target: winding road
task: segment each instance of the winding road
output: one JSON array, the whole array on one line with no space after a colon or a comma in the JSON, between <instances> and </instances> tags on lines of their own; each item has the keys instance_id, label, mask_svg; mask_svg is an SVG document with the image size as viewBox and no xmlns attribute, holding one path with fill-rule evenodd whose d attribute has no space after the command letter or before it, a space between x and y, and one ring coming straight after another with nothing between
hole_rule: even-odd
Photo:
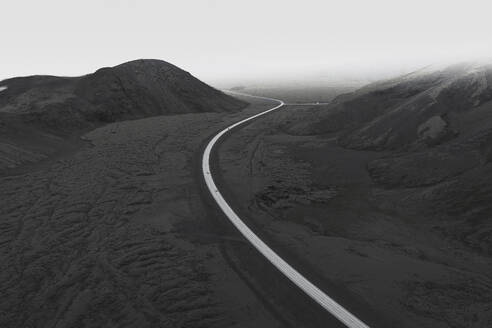
<instances>
[{"instance_id":1,"label":"winding road","mask_svg":"<svg viewBox=\"0 0 492 328\"><path fill-rule=\"evenodd\" d=\"M228 131L245 123L283 107L286 104L280 100L266 97L254 96L238 93L232 93L238 95L278 102L278 105L233 124L217 133L209 142L206 146L202 158L202 173L208 189L217 204L226 216L245 238L270 262L283 274L311 298L346 326L350 328L369 328L369 326L363 322L326 294L301 274L284 260L255 234L240 218L226 201L214 181L210 166L211 154L216 144ZM311 105L319 105L319 103L308 104Z\"/></svg>"}]
</instances>

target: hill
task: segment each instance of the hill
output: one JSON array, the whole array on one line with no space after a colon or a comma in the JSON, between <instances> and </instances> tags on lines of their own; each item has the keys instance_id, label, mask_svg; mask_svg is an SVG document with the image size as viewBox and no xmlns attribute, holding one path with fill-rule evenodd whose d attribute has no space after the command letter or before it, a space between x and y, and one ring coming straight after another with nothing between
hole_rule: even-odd
<instances>
[{"instance_id":1,"label":"hill","mask_svg":"<svg viewBox=\"0 0 492 328\"><path fill-rule=\"evenodd\" d=\"M83 132L109 122L163 115L208 112L226 112L235 111L245 107L246 103L231 97L207 85L174 65L158 60L136 60L113 67L99 69L95 73L77 77L33 76L8 79L0 82L0 169L13 168L28 162L36 162L61 150L72 147L74 142L79 142L78 136Z\"/></svg>"},{"instance_id":2,"label":"hill","mask_svg":"<svg viewBox=\"0 0 492 328\"><path fill-rule=\"evenodd\" d=\"M401 77L369 85L354 92L337 97L332 104L314 109L310 119L290 127L298 134L322 134L334 132L340 133L339 141L348 148L357 149L386 150L417 148L427 145L432 146L454 138L471 128L460 124L465 120L484 116L488 118L486 108L492 106L492 65L461 64L441 69L427 68Z\"/></svg>"},{"instance_id":3,"label":"hill","mask_svg":"<svg viewBox=\"0 0 492 328\"><path fill-rule=\"evenodd\" d=\"M492 110L492 65L466 63L438 69L430 67L401 77L369 85L354 92L340 96L329 105L315 108L293 114L285 128L290 134L327 136L334 139L338 145L346 149L377 152L381 158L369 160L364 164L375 186L386 190L388 199L398 199L397 207L403 211L404 207L418 209L420 216L431 222L440 222L435 226L446 236L464 243L468 246L481 252L490 253L492 245L490 217L492 210ZM405 193L404 201L398 197ZM297 115L304 115L302 121Z\"/></svg>"}]
</instances>

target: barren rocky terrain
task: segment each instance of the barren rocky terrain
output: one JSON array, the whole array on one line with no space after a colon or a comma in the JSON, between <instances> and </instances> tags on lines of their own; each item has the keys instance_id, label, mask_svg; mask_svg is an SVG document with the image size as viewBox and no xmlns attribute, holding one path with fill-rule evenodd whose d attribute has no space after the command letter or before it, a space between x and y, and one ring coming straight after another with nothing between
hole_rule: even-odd
<instances>
[{"instance_id":1,"label":"barren rocky terrain","mask_svg":"<svg viewBox=\"0 0 492 328\"><path fill-rule=\"evenodd\" d=\"M138 112L152 101L151 95L121 97L120 92L145 92L144 83L127 75L132 86L119 86L111 92L93 82L89 86L106 97L125 102L131 100L130 112L124 113L124 105L110 102L109 110L119 108L118 122L110 123L79 117L79 108L68 107L64 101L57 109L39 104L58 102L56 92L46 86L43 78L20 78L18 84L35 81L36 86L24 85L24 90L17 89L12 81L7 81L10 87L0 97L8 119L2 121L2 163L6 164L0 178L0 327L234 327L280 326L280 322L266 301L251 288L248 277L239 274L234 254L224 245L239 238L222 227L201 189L201 179L196 168L203 142L219 128L264 109L264 104L251 105L243 111L236 112L247 104L206 86L197 89L197 80L188 81L188 74L176 72L185 76L175 81L176 97L183 104L171 103L166 107L161 103L155 104L160 112ZM145 62L137 62L106 70L110 79L131 67L147 69L155 73L155 64L167 68L168 64L151 61L148 68ZM80 122L85 128L66 131L63 120L59 122L57 111L64 111L62 118ZM54 78L58 88L70 87L71 83ZM20 99L24 99L28 106L17 114ZM32 121L24 119L39 112L41 119ZM55 125L47 126L43 117L52 117ZM200 91L206 99L197 107L191 104L200 100ZM33 149L43 155L31 156L26 149ZM168 103L173 98L165 93L161 100ZM97 79L99 70L95 75L77 79ZM102 104L94 111L105 111ZM155 96L163 90L153 90ZM126 120L151 115L143 119Z\"/></svg>"},{"instance_id":2,"label":"barren rocky terrain","mask_svg":"<svg viewBox=\"0 0 492 328\"><path fill-rule=\"evenodd\" d=\"M200 185L193 169L204 138L219 127L238 119L237 114L226 117L213 113L164 116L114 123L95 130L83 136L89 145L72 156L57 161L49 167L18 175L1 177L0 190L1 281L0 326L5 327L235 327L280 326L257 297L234 271L223 252L223 240L238 238L223 234L210 217L200 194Z\"/></svg>"},{"instance_id":3,"label":"barren rocky terrain","mask_svg":"<svg viewBox=\"0 0 492 328\"><path fill-rule=\"evenodd\" d=\"M341 327L288 282L234 231L209 199L200 174L200 155L206 140L223 127L272 106L271 102L253 101L251 105L210 88L174 66L160 61L135 61L79 78L29 77L0 82L0 136L0 327L221 327ZM228 134L213 156L212 167L222 193L245 221L286 260L344 306L373 327L488 327L492 325L491 190L492 70L486 66L461 65L439 70L426 70L374 84L337 97L327 106L288 106ZM327 100L347 89L329 90ZM290 94L292 100L300 99L298 94Z\"/></svg>"},{"instance_id":4,"label":"barren rocky terrain","mask_svg":"<svg viewBox=\"0 0 492 328\"><path fill-rule=\"evenodd\" d=\"M80 147L79 137L81 134L104 124L118 121L159 115L208 112L233 112L245 107L246 103L238 100L210 87L174 65L158 60L137 60L112 67L99 69L94 73L79 77L34 76L16 78L0 81L0 87L7 88L0 92L0 172L9 171L25 164L36 163Z\"/></svg>"},{"instance_id":5,"label":"barren rocky terrain","mask_svg":"<svg viewBox=\"0 0 492 328\"><path fill-rule=\"evenodd\" d=\"M492 197L491 188L490 144L492 80L489 67L462 65L443 70L418 72L400 78L370 85L355 92L337 97L331 105L314 107L287 107L232 134L219 151L223 185L249 224L260 227L266 239L315 277L316 281L338 300L374 326L403 327L485 327L492 325L491 232Z\"/></svg>"}]
</instances>

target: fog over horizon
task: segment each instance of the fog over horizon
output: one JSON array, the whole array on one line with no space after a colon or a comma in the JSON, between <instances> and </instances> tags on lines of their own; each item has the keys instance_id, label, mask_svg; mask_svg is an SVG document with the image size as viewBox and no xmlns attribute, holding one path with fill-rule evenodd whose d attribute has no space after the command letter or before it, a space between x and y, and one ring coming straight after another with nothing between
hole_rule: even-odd
<instances>
[{"instance_id":1,"label":"fog over horizon","mask_svg":"<svg viewBox=\"0 0 492 328\"><path fill-rule=\"evenodd\" d=\"M471 60L492 57L492 41L489 35L489 14L492 6L488 1L472 0L462 4L442 0L428 1L351 0L347 1L267 1L186 0L178 2L166 1L107 0L103 1L90 0L78 3L54 0L40 2L22 0L2 4L3 44L1 53L0 80L17 76L40 74L74 76L90 73L101 67L112 66L131 60L142 58L155 58L171 62L207 82L218 85L243 81L276 81L298 79L323 79L342 80L373 79L404 73L430 64Z\"/></svg>"}]
</instances>

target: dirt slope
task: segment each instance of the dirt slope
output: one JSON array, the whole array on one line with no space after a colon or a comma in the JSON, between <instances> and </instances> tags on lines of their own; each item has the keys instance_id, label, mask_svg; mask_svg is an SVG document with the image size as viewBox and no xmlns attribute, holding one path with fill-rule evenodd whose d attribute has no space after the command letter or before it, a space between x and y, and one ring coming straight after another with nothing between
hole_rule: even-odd
<instances>
[{"instance_id":1,"label":"dirt slope","mask_svg":"<svg viewBox=\"0 0 492 328\"><path fill-rule=\"evenodd\" d=\"M100 69L94 73L80 77L33 76L9 79L0 82L0 86L6 87L0 94L0 170L17 167L23 164L35 162L52 156L56 153L73 147L73 142L67 142L67 136L78 136L85 131L110 122L160 115L207 112L232 112L245 107L245 103L229 96L207 85L175 66L161 60L137 60L113 67Z\"/></svg>"}]
</instances>

